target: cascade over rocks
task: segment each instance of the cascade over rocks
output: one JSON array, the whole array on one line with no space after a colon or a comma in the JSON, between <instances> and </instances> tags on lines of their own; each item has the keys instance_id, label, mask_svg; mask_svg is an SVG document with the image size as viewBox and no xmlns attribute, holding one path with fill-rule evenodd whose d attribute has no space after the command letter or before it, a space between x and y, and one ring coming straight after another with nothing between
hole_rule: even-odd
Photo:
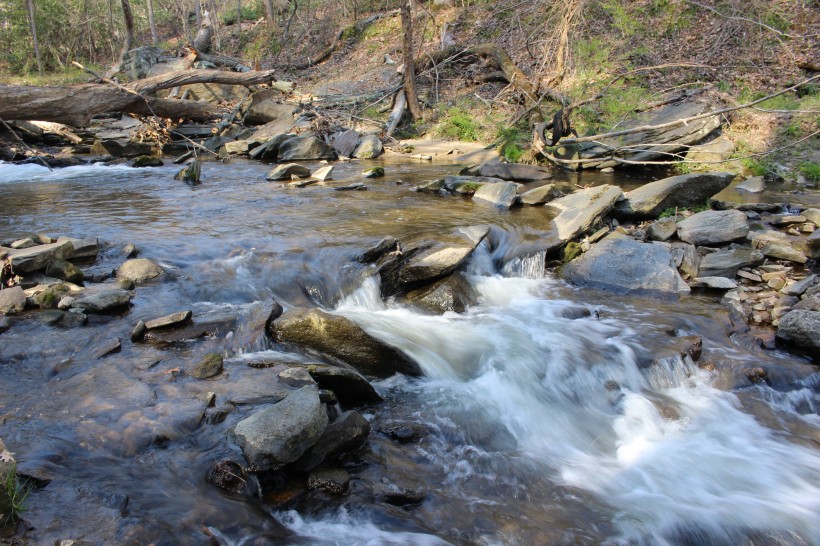
<instances>
[{"instance_id":1,"label":"cascade over rocks","mask_svg":"<svg viewBox=\"0 0 820 546\"><path fill-rule=\"evenodd\" d=\"M287 311L279 318L271 323L268 328L271 338L278 342L293 344L340 361L351 366L362 373L375 377L388 377L396 373L403 373L409 375L421 375L421 368L416 362L399 350L373 337L351 320L339 315L332 315L318 309L309 309L295 308Z\"/></svg>"},{"instance_id":2,"label":"cascade over rocks","mask_svg":"<svg viewBox=\"0 0 820 546\"><path fill-rule=\"evenodd\" d=\"M615 216L619 218L650 218L657 217L660 213L669 208L701 205L710 197L721 191L729 185L736 175L732 173L693 173L675 176L646 184L635 190L625 193L625 199L617 203L614 210Z\"/></svg>"},{"instance_id":3,"label":"cascade over rocks","mask_svg":"<svg viewBox=\"0 0 820 546\"><path fill-rule=\"evenodd\" d=\"M586 286L624 293L675 295L687 294L690 290L679 274L673 263L670 250L661 245L639 242L628 236L614 231L592 247L589 251L563 266L561 273L562 277L579 286Z\"/></svg>"}]
</instances>

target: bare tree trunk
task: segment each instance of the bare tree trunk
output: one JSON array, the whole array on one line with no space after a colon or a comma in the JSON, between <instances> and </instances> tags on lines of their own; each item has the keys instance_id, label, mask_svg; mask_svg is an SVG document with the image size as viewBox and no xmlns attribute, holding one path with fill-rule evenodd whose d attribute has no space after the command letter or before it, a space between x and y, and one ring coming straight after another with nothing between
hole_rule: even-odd
<instances>
[{"instance_id":1,"label":"bare tree trunk","mask_svg":"<svg viewBox=\"0 0 820 546\"><path fill-rule=\"evenodd\" d=\"M130 4L130 0L121 0L125 27L125 36L123 48L123 53L133 48L135 39L134 38L134 22Z\"/></svg>"},{"instance_id":2,"label":"bare tree trunk","mask_svg":"<svg viewBox=\"0 0 820 546\"><path fill-rule=\"evenodd\" d=\"M273 5L272 0L264 0L264 4L266 13L267 22L272 30L275 26L275 20L274 9Z\"/></svg>"},{"instance_id":3,"label":"bare tree trunk","mask_svg":"<svg viewBox=\"0 0 820 546\"><path fill-rule=\"evenodd\" d=\"M412 117L418 120L421 116L421 108L419 104L416 88L415 65L413 51L412 16L410 4L411 0L403 0L401 6L401 13L402 27L404 34L403 46L404 66L404 91L407 101L408 108Z\"/></svg>"},{"instance_id":4,"label":"bare tree trunk","mask_svg":"<svg viewBox=\"0 0 820 546\"><path fill-rule=\"evenodd\" d=\"M154 13L153 0L147 0L147 8L149 24L152 38L152 44L155 45L159 42Z\"/></svg>"},{"instance_id":5,"label":"bare tree trunk","mask_svg":"<svg viewBox=\"0 0 820 546\"><path fill-rule=\"evenodd\" d=\"M194 0L194 8L197 28L202 28L203 18L201 5L199 0Z\"/></svg>"},{"instance_id":6,"label":"bare tree trunk","mask_svg":"<svg viewBox=\"0 0 820 546\"><path fill-rule=\"evenodd\" d=\"M30 24L33 46L38 70L38 74L43 75L43 70L37 36L35 16L35 10L33 0L26 0Z\"/></svg>"},{"instance_id":7,"label":"bare tree trunk","mask_svg":"<svg viewBox=\"0 0 820 546\"><path fill-rule=\"evenodd\" d=\"M236 22L237 26L237 35L238 37L241 33L241 19L242 21L241 12L241 0L237 0L237 18Z\"/></svg>"}]
</instances>

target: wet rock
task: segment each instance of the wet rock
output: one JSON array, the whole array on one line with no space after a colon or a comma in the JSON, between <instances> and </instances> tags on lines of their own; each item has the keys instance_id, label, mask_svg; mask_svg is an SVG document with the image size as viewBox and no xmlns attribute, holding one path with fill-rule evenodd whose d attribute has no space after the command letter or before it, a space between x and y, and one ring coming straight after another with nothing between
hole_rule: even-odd
<instances>
[{"instance_id":1,"label":"wet rock","mask_svg":"<svg viewBox=\"0 0 820 546\"><path fill-rule=\"evenodd\" d=\"M780 319L776 334L778 343L786 346L795 348L815 356L820 356L820 312L800 309L789 312Z\"/></svg>"},{"instance_id":2,"label":"wet rock","mask_svg":"<svg viewBox=\"0 0 820 546\"><path fill-rule=\"evenodd\" d=\"M64 258L69 260L90 259L95 258L99 251L99 240L95 237L90 237L82 239L67 237L59 237L56 242L59 243L66 242L70 242L72 246L71 250L66 250L64 253Z\"/></svg>"},{"instance_id":3,"label":"wet rock","mask_svg":"<svg viewBox=\"0 0 820 546\"><path fill-rule=\"evenodd\" d=\"M362 172L362 176L366 178L370 178L371 179L384 177L385 172L382 167L373 167L375 168L368 169Z\"/></svg>"},{"instance_id":4,"label":"wet rock","mask_svg":"<svg viewBox=\"0 0 820 546\"><path fill-rule=\"evenodd\" d=\"M682 240L697 245L703 245L728 242L746 237L749 231L748 219L742 212L735 210L727 211L706 211L695 214L688 218L678 222L678 237Z\"/></svg>"},{"instance_id":5,"label":"wet rock","mask_svg":"<svg viewBox=\"0 0 820 546\"><path fill-rule=\"evenodd\" d=\"M577 305L579 306L573 305L573 306L562 308L558 313L560 317L571 320L575 320L592 316L592 312L587 308L583 306Z\"/></svg>"},{"instance_id":6,"label":"wet rock","mask_svg":"<svg viewBox=\"0 0 820 546\"><path fill-rule=\"evenodd\" d=\"M371 384L360 374L354 370L334 366L311 364L306 369L312 379L323 389L328 389L334 392L342 405L348 407L354 407L380 403L382 398Z\"/></svg>"},{"instance_id":7,"label":"wet rock","mask_svg":"<svg viewBox=\"0 0 820 546\"><path fill-rule=\"evenodd\" d=\"M742 371L743 375L753 384L767 384L769 380L768 375L765 369L761 367L754 367L750 368L744 368Z\"/></svg>"},{"instance_id":8,"label":"wet rock","mask_svg":"<svg viewBox=\"0 0 820 546\"><path fill-rule=\"evenodd\" d=\"M130 292L118 289L109 289L92 295L80 297L72 303L72 308L79 309L89 313L106 313L115 312L129 306L132 295Z\"/></svg>"},{"instance_id":9,"label":"wet rock","mask_svg":"<svg viewBox=\"0 0 820 546\"><path fill-rule=\"evenodd\" d=\"M47 310L37 314L37 319L44 324L51 326L55 325L60 322L61 322L65 315L64 311L56 310Z\"/></svg>"},{"instance_id":10,"label":"wet rock","mask_svg":"<svg viewBox=\"0 0 820 546\"><path fill-rule=\"evenodd\" d=\"M350 475L345 471L341 469L321 469L310 473L308 477L307 486L309 490L321 490L334 495L341 495L348 489L350 480Z\"/></svg>"},{"instance_id":11,"label":"wet rock","mask_svg":"<svg viewBox=\"0 0 820 546\"><path fill-rule=\"evenodd\" d=\"M405 295L405 300L415 306L435 314L442 314L446 312L464 313L469 306L478 303L478 294L464 275L457 272L429 286L410 291Z\"/></svg>"},{"instance_id":12,"label":"wet rock","mask_svg":"<svg viewBox=\"0 0 820 546\"><path fill-rule=\"evenodd\" d=\"M383 144L377 135L370 134L362 137L352 156L353 157L361 159L371 159L380 156L383 152Z\"/></svg>"},{"instance_id":13,"label":"wet rock","mask_svg":"<svg viewBox=\"0 0 820 546\"><path fill-rule=\"evenodd\" d=\"M60 326L66 328L74 328L82 326L86 324L88 319L86 314L80 309L71 309L64 313L62 318L59 323Z\"/></svg>"},{"instance_id":14,"label":"wet rock","mask_svg":"<svg viewBox=\"0 0 820 546\"><path fill-rule=\"evenodd\" d=\"M347 185L337 186L333 188L336 191L363 191L367 190L367 186L362 183L352 183Z\"/></svg>"},{"instance_id":15,"label":"wet rock","mask_svg":"<svg viewBox=\"0 0 820 546\"><path fill-rule=\"evenodd\" d=\"M279 149L282 143L295 135L292 134L278 134L263 142L249 151L249 156L254 159L276 160L278 157Z\"/></svg>"},{"instance_id":16,"label":"wet rock","mask_svg":"<svg viewBox=\"0 0 820 546\"><path fill-rule=\"evenodd\" d=\"M722 277L735 278L738 269L752 267L759 265L763 262L764 256L760 251L747 248L737 248L733 249L717 251L706 255L701 258L698 270L698 276L703 277Z\"/></svg>"},{"instance_id":17,"label":"wet rock","mask_svg":"<svg viewBox=\"0 0 820 546\"><path fill-rule=\"evenodd\" d=\"M67 241L37 245L29 248L19 249L4 248L0 246L0 252L5 251L15 273L28 273L41 270L45 268L55 259L62 259L70 253L73 249L71 242Z\"/></svg>"},{"instance_id":18,"label":"wet rock","mask_svg":"<svg viewBox=\"0 0 820 546\"><path fill-rule=\"evenodd\" d=\"M135 158L132 163L132 167L138 168L153 167L160 167L164 165L161 159L154 156L142 155Z\"/></svg>"},{"instance_id":19,"label":"wet rock","mask_svg":"<svg viewBox=\"0 0 820 546\"><path fill-rule=\"evenodd\" d=\"M765 257L776 259L790 261L803 264L806 263L807 259L806 255L800 251L787 244L775 243L767 243L761 250Z\"/></svg>"},{"instance_id":20,"label":"wet rock","mask_svg":"<svg viewBox=\"0 0 820 546\"><path fill-rule=\"evenodd\" d=\"M207 379L220 374L223 370L223 359L222 355L215 353L209 353L203 357L203 359L194 366L190 373L191 376L198 379Z\"/></svg>"},{"instance_id":21,"label":"wet rock","mask_svg":"<svg viewBox=\"0 0 820 546\"><path fill-rule=\"evenodd\" d=\"M47 267L45 273L48 276L58 278L76 284L81 284L84 279L84 274L78 267L67 261L60 259L54 259Z\"/></svg>"},{"instance_id":22,"label":"wet rock","mask_svg":"<svg viewBox=\"0 0 820 546\"><path fill-rule=\"evenodd\" d=\"M555 184L548 184L522 193L518 198L521 204L531 206L537 206L542 205L551 200L559 196L560 192L556 188Z\"/></svg>"},{"instance_id":23,"label":"wet rock","mask_svg":"<svg viewBox=\"0 0 820 546\"><path fill-rule=\"evenodd\" d=\"M182 181L190 185L198 185L201 181L201 164L199 160L193 159L187 166L176 173L174 177L175 180Z\"/></svg>"},{"instance_id":24,"label":"wet rock","mask_svg":"<svg viewBox=\"0 0 820 546\"><path fill-rule=\"evenodd\" d=\"M403 487L395 484L387 483L382 484L378 484L374 492L377 500L396 506L404 507L421 504L426 496L426 492L422 487L414 488Z\"/></svg>"},{"instance_id":25,"label":"wet rock","mask_svg":"<svg viewBox=\"0 0 820 546\"><path fill-rule=\"evenodd\" d=\"M295 461L319 440L328 425L327 413L320 401L318 390L315 386L306 386L293 392L280 402L239 422L233 432L234 441L238 444L254 470L274 470Z\"/></svg>"},{"instance_id":26,"label":"wet rock","mask_svg":"<svg viewBox=\"0 0 820 546\"><path fill-rule=\"evenodd\" d=\"M359 412L352 410L344 413L338 418L328 425L316 443L306 451L294 464L294 468L303 471L308 471L318 466L324 462L332 459L344 453L358 449L365 443L370 432L370 424Z\"/></svg>"},{"instance_id":27,"label":"wet rock","mask_svg":"<svg viewBox=\"0 0 820 546\"><path fill-rule=\"evenodd\" d=\"M811 209L806 209L801 212L801 215L805 217L809 223L810 222L816 226L820 226L820 209L816 208L809 208Z\"/></svg>"},{"instance_id":28,"label":"wet rock","mask_svg":"<svg viewBox=\"0 0 820 546\"><path fill-rule=\"evenodd\" d=\"M552 178L552 171L546 168L513 163L504 163L493 161L483 163L475 167L469 167L462 170L459 174L470 176L478 176L498 178L506 181L525 182L533 182L546 180Z\"/></svg>"},{"instance_id":29,"label":"wet rock","mask_svg":"<svg viewBox=\"0 0 820 546\"><path fill-rule=\"evenodd\" d=\"M132 331L130 336L131 340L135 342L138 341L142 341L144 338L146 330L146 326L144 321L140 320L135 326Z\"/></svg>"},{"instance_id":30,"label":"wet rock","mask_svg":"<svg viewBox=\"0 0 820 546\"><path fill-rule=\"evenodd\" d=\"M137 258L128 260L118 267L116 271L116 277L120 279L127 279L139 284L146 281L161 278L165 273L162 267L156 261L145 258Z\"/></svg>"},{"instance_id":31,"label":"wet rock","mask_svg":"<svg viewBox=\"0 0 820 546\"><path fill-rule=\"evenodd\" d=\"M332 180L332 176L333 166L326 166L318 169L312 173L311 172L311 177L321 181L328 180Z\"/></svg>"},{"instance_id":32,"label":"wet rock","mask_svg":"<svg viewBox=\"0 0 820 546\"><path fill-rule=\"evenodd\" d=\"M423 424L411 422L399 421L388 421L380 424L378 428L379 432L402 444L407 443L416 443L429 434L429 428Z\"/></svg>"},{"instance_id":33,"label":"wet rock","mask_svg":"<svg viewBox=\"0 0 820 546\"><path fill-rule=\"evenodd\" d=\"M307 177L311 174L308 168L295 163L288 163L286 164L278 165L275 167L265 176L266 180L272 181L279 180L285 180L290 181L293 176L302 177Z\"/></svg>"},{"instance_id":34,"label":"wet rock","mask_svg":"<svg viewBox=\"0 0 820 546\"><path fill-rule=\"evenodd\" d=\"M707 199L724 189L729 185L736 175L731 173L694 173L675 176L647 184L625 194L625 199L615 204L614 215L619 218L655 218L664 210L677 207L686 207L703 204Z\"/></svg>"},{"instance_id":35,"label":"wet rock","mask_svg":"<svg viewBox=\"0 0 820 546\"><path fill-rule=\"evenodd\" d=\"M763 176L754 176L756 177L751 177L736 185L734 189L744 191L751 193L758 193L762 192L766 189L766 185L765 180Z\"/></svg>"},{"instance_id":36,"label":"wet rock","mask_svg":"<svg viewBox=\"0 0 820 546\"><path fill-rule=\"evenodd\" d=\"M421 375L421 370L418 364L399 350L373 337L352 321L339 315L332 315L318 309L305 309L295 308L287 311L277 320L271 323L268 330L272 339L279 342L296 344L347 363L359 371L377 377L388 377L398 372L410 375Z\"/></svg>"},{"instance_id":37,"label":"wet rock","mask_svg":"<svg viewBox=\"0 0 820 546\"><path fill-rule=\"evenodd\" d=\"M308 135L309 136L299 136L290 138L282 143L279 148L278 155L278 161L284 161L317 160L321 159L336 160L337 156L334 150L317 137Z\"/></svg>"},{"instance_id":38,"label":"wet rock","mask_svg":"<svg viewBox=\"0 0 820 546\"><path fill-rule=\"evenodd\" d=\"M9 246L10 248L15 250L31 248L32 247L37 246L38 243L35 242L33 238L29 237L13 241Z\"/></svg>"},{"instance_id":39,"label":"wet rock","mask_svg":"<svg viewBox=\"0 0 820 546\"><path fill-rule=\"evenodd\" d=\"M594 287L624 293L639 293L669 295L687 294L690 290L679 274L673 263L670 251L662 245L639 242L630 237L614 231L601 241L597 243L586 253L566 264L561 271L562 277L577 285Z\"/></svg>"},{"instance_id":40,"label":"wet rock","mask_svg":"<svg viewBox=\"0 0 820 546\"><path fill-rule=\"evenodd\" d=\"M485 226L475 226L468 228L461 228L458 233L461 243L437 243L410 256L401 266L398 272L398 284L401 289L410 289L420 285L426 284L450 274L462 265L489 232L489 228ZM386 279L382 274L383 285ZM393 293L390 289L385 294Z\"/></svg>"},{"instance_id":41,"label":"wet rock","mask_svg":"<svg viewBox=\"0 0 820 546\"><path fill-rule=\"evenodd\" d=\"M761 248L767 244L772 243L777 243L788 244L789 240L788 235L782 232L770 230L763 230L761 231L750 231L746 238L751 242L752 247L757 248Z\"/></svg>"},{"instance_id":42,"label":"wet rock","mask_svg":"<svg viewBox=\"0 0 820 546\"><path fill-rule=\"evenodd\" d=\"M10 288L5 288L0 291L0 313L9 314L13 314L21 312L25 309L26 301L26 295L23 289L19 286L15 286Z\"/></svg>"},{"instance_id":43,"label":"wet rock","mask_svg":"<svg viewBox=\"0 0 820 546\"><path fill-rule=\"evenodd\" d=\"M187 323L192 319L192 311L187 310L174 313L146 321L145 326L146 330L152 330L156 329L177 327Z\"/></svg>"},{"instance_id":44,"label":"wet rock","mask_svg":"<svg viewBox=\"0 0 820 546\"><path fill-rule=\"evenodd\" d=\"M703 277L694 278L690 283L690 287L730 290L737 288L737 282L730 278L718 276L707 276Z\"/></svg>"},{"instance_id":45,"label":"wet rock","mask_svg":"<svg viewBox=\"0 0 820 546\"><path fill-rule=\"evenodd\" d=\"M251 491L249 485L249 478L245 470L241 464L231 460L226 459L214 462L208 472L206 479L210 484L230 492L237 494L249 494Z\"/></svg>"},{"instance_id":46,"label":"wet rock","mask_svg":"<svg viewBox=\"0 0 820 546\"><path fill-rule=\"evenodd\" d=\"M346 157L353 157L353 154L357 147L360 140L360 132L353 130L341 131L343 132L334 133L331 137L331 145L336 152L341 156Z\"/></svg>"},{"instance_id":47,"label":"wet rock","mask_svg":"<svg viewBox=\"0 0 820 546\"><path fill-rule=\"evenodd\" d=\"M300 367L293 367L279 372L278 376L281 381L287 385L293 387L301 387L307 385L316 385L316 381L311 376L306 368Z\"/></svg>"},{"instance_id":48,"label":"wet rock","mask_svg":"<svg viewBox=\"0 0 820 546\"><path fill-rule=\"evenodd\" d=\"M100 359L111 354L115 353L120 352L122 348L120 338L114 338L100 346L95 350L94 355L94 359Z\"/></svg>"},{"instance_id":49,"label":"wet rock","mask_svg":"<svg viewBox=\"0 0 820 546\"><path fill-rule=\"evenodd\" d=\"M559 213L553 220L554 227L560 240L564 242L570 241L599 223L603 218L613 207L616 201L623 196L621 189L615 186L607 185L594 187L580 190L574 193L554 200L546 204L545 208L553 210Z\"/></svg>"},{"instance_id":50,"label":"wet rock","mask_svg":"<svg viewBox=\"0 0 820 546\"><path fill-rule=\"evenodd\" d=\"M694 278L698 276L701 259L702 258L693 244L676 242L671 244L671 250L676 266L686 278Z\"/></svg>"},{"instance_id":51,"label":"wet rock","mask_svg":"<svg viewBox=\"0 0 820 546\"><path fill-rule=\"evenodd\" d=\"M507 209L511 207L516 200L517 192L517 184L510 182L500 182L493 184L482 184L475 192L472 198L473 200Z\"/></svg>"},{"instance_id":52,"label":"wet rock","mask_svg":"<svg viewBox=\"0 0 820 546\"><path fill-rule=\"evenodd\" d=\"M677 222L675 218L671 217L659 219L648 226L646 232L648 239L655 241L666 241L672 237L677 231Z\"/></svg>"}]
</instances>

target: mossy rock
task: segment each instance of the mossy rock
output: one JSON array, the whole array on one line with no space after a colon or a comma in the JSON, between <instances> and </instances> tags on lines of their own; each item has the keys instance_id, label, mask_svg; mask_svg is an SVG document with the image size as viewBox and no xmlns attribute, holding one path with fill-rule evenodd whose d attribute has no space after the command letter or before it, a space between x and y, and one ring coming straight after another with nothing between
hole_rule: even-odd
<instances>
[{"instance_id":1,"label":"mossy rock","mask_svg":"<svg viewBox=\"0 0 820 546\"><path fill-rule=\"evenodd\" d=\"M223 369L223 357L217 353L209 353L194 367L190 374L192 376L199 379L207 379L215 376L221 373Z\"/></svg>"},{"instance_id":2,"label":"mossy rock","mask_svg":"<svg viewBox=\"0 0 820 546\"><path fill-rule=\"evenodd\" d=\"M45 290L31 297L31 300L34 304L43 309L56 308L60 300L69 293L69 289L67 285L60 283L51 286Z\"/></svg>"},{"instance_id":3,"label":"mossy rock","mask_svg":"<svg viewBox=\"0 0 820 546\"><path fill-rule=\"evenodd\" d=\"M580 244L575 242L569 242L562 251L562 255L561 259L562 263L567 263L571 261L577 257L582 254L583 251Z\"/></svg>"}]
</instances>

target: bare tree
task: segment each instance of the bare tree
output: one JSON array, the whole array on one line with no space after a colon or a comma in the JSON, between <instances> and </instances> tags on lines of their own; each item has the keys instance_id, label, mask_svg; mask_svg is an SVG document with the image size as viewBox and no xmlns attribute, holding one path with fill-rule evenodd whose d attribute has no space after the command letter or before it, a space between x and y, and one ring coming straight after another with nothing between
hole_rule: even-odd
<instances>
[{"instance_id":1,"label":"bare tree","mask_svg":"<svg viewBox=\"0 0 820 546\"><path fill-rule=\"evenodd\" d=\"M130 4L130 0L121 0L121 5L122 5L125 28L125 35L123 49L123 53L133 48L135 40L134 35L134 22Z\"/></svg>"},{"instance_id":2,"label":"bare tree","mask_svg":"<svg viewBox=\"0 0 820 546\"><path fill-rule=\"evenodd\" d=\"M152 38L152 44L155 45L159 42L158 34L155 20L154 11L153 0L147 0L146 4L147 6L148 19Z\"/></svg>"},{"instance_id":3,"label":"bare tree","mask_svg":"<svg viewBox=\"0 0 820 546\"><path fill-rule=\"evenodd\" d=\"M415 65L413 51L413 38L412 23L411 0L402 0L401 9L401 15L402 27L404 35L403 45L404 67L404 91L411 116L415 119L421 118L421 108L418 99L416 87Z\"/></svg>"},{"instance_id":4,"label":"bare tree","mask_svg":"<svg viewBox=\"0 0 820 546\"><path fill-rule=\"evenodd\" d=\"M35 9L33 0L26 0L30 25L35 57L39 74L43 75L43 70L39 48L37 34L35 16Z\"/></svg>"},{"instance_id":5,"label":"bare tree","mask_svg":"<svg viewBox=\"0 0 820 546\"><path fill-rule=\"evenodd\" d=\"M275 14L272 0L264 0L264 4L266 13L267 22L270 27L274 29L275 23Z\"/></svg>"}]
</instances>

